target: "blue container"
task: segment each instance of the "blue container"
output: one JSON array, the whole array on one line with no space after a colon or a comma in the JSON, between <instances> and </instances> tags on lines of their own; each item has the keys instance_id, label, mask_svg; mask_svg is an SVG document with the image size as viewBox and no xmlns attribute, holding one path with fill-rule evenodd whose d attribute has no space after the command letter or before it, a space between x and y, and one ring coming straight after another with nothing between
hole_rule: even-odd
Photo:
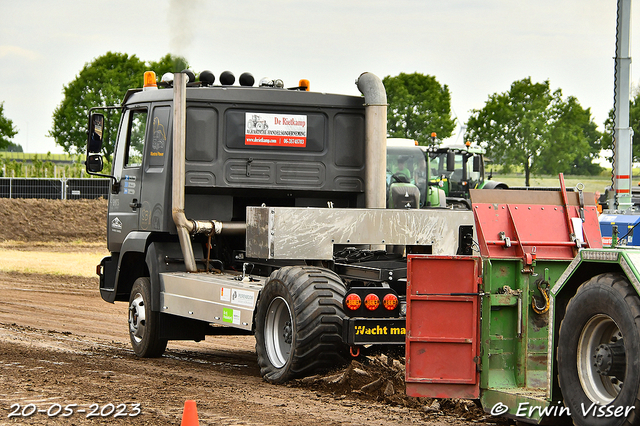
<instances>
[{"instance_id":1,"label":"blue container","mask_svg":"<svg viewBox=\"0 0 640 426\"><path fill-rule=\"evenodd\" d=\"M613 225L617 225L618 229L618 240L625 238L627 246L640 246L640 225L634 229L634 227L640 223L640 215L625 215L603 214L599 216L599 221L602 238L602 242L603 246L611 246L612 235L613 229ZM636 239L633 238L634 232L639 232L639 237Z\"/></svg>"}]
</instances>

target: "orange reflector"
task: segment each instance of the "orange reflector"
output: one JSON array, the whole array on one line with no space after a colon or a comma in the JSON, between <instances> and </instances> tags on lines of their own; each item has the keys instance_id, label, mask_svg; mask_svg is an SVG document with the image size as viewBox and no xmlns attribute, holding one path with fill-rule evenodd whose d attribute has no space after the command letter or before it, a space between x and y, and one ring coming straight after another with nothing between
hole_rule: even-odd
<instances>
[{"instance_id":1,"label":"orange reflector","mask_svg":"<svg viewBox=\"0 0 640 426\"><path fill-rule=\"evenodd\" d=\"M371 293L366 296L364 300L364 304L367 309L372 311L376 309L380 306L380 300L378 296L374 294Z\"/></svg>"},{"instance_id":2,"label":"orange reflector","mask_svg":"<svg viewBox=\"0 0 640 426\"><path fill-rule=\"evenodd\" d=\"M156 80L156 76L155 72L151 71L146 71L144 74L144 86L142 87L155 87L157 88Z\"/></svg>"},{"instance_id":3,"label":"orange reflector","mask_svg":"<svg viewBox=\"0 0 640 426\"><path fill-rule=\"evenodd\" d=\"M432 132L431 135L432 138L436 138L437 137L437 133L436 132Z\"/></svg>"},{"instance_id":4,"label":"orange reflector","mask_svg":"<svg viewBox=\"0 0 640 426\"><path fill-rule=\"evenodd\" d=\"M304 88L305 91L309 91L310 84L309 80L305 79L301 79L300 81L299 79L299 86L300 88Z\"/></svg>"},{"instance_id":5,"label":"orange reflector","mask_svg":"<svg viewBox=\"0 0 640 426\"><path fill-rule=\"evenodd\" d=\"M388 294L384 296L383 301L383 306L388 310L395 310L398 305L398 299L396 295L392 294Z\"/></svg>"},{"instance_id":6,"label":"orange reflector","mask_svg":"<svg viewBox=\"0 0 640 426\"><path fill-rule=\"evenodd\" d=\"M357 310L361 305L361 299L357 294L353 293L350 293L345 299L345 304L349 310Z\"/></svg>"}]
</instances>

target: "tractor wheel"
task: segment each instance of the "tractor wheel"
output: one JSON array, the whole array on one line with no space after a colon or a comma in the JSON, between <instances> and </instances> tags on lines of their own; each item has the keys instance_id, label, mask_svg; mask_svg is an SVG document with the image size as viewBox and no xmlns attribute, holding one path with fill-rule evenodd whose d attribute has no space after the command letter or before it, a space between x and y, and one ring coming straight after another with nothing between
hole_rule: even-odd
<instances>
[{"instance_id":1,"label":"tractor wheel","mask_svg":"<svg viewBox=\"0 0 640 426\"><path fill-rule=\"evenodd\" d=\"M640 299L632 286L623 274L607 273L596 276L582 284L567 306L566 313L560 327L557 352L559 382L565 405L569 408L575 425L611 426L616 425L640 425L640 346Z\"/></svg>"},{"instance_id":2,"label":"tractor wheel","mask_svg":"<svg viewBox=\"0 0 640 426\"><path fill-rule=\"evenodd\" d=\"M291 379L311 374L319 370L339 366L345 363L346 347L342 341L342 326L343 316L342 301L346 290L342 280L333 272L324 268L309 266L283 267L273 272L265 284L257 304L255 326L256 350L262 377L270 383L283 383Z\"/></svg>"},{"instance_id":3,"label":"tractor wheel","mask_svg":"<svg viewBox=\"0 0 640 426\"><path fill-rule=\"evenodd\" d=\"M155 312L151 310L150 299L150 281L148 277L140 277L134 283L131 293L129 303L129 313L128 317L130 338L133 349L137 356L147 358L159 357L164 353L168 340L158 338L159 330L159 312Z\"/></svg>"}]
</instances>

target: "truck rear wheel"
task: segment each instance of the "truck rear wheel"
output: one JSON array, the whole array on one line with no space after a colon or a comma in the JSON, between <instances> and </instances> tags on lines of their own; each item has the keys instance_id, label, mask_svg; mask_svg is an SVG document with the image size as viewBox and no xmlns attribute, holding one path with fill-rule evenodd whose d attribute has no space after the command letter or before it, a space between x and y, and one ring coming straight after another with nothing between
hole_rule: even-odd
<instances>
[{"instance_id":1,"label":"truck rear wheel","mask_svg":"<svg viewBox=\"0 0 640 426\"><path fill-rule=\"evenodd\" d=\"M273 383L282 383L297 377L308 375L322 369L339 366L345 363L346 348L342 341L342 323L343 317L342 302L345 292L345 286L339 277L331 271L323 268L305 266L285 267L273 272L265 284L258 301L255 324L256 350L263 379Z\"/></svg>"},{"instance_id":2,"label":"truck rear wheel","mask_svg":"<svg viewBox=\"0 0 640 426\"><path fill-rule=\"evenodd\" d=\"M582 285L567 306L566 313L560 327L557 352L559 381L565 405L570 409L575 425L640 425L640 373L640 299L624 274L607 273L596 276Z\"/></svg>"},{"instance_id":3,"label":"truck rear wheel","mask_svg":"<svg viewBox=\"0 0 640 426\"><path fill-rule=\"evenodd\" d=\"M148 277L140 277L135 281L131 291L129 303L129 313L128 317L130 338L134 353L140 357L149 358L161 356L164 352L168 343L167 339L162 339L158 338L159 330L159 312L155 312L151 310L150 297L150 281Z\"/></svg>"}]
</instances>

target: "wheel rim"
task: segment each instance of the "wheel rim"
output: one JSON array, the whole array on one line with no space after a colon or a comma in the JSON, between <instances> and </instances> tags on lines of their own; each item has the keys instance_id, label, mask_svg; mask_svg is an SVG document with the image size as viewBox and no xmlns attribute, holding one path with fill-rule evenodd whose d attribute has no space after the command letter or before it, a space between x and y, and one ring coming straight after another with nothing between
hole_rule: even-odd
<instances>
[{"instance_id":1,"label":"wheel rim","mask_svg":"<svg viewBox=\"0 0 640 426\"><path fill-rule=\"evenodd\" d=\"M143 297L140 293L136 293L135 297L130 304L129 311L129 323L130 333L136 343L140 343L143 339L145 327L146 315L145 303Z\"/></svg>"},{"instance_id":2,"label":"wheel rim","mask_svg":"<svg viewBox=\"0 0 640 426\"><path fill-rule=\"evenodd\" d=\"M289 358L291 350L293 335L293 325L291 311L287 302L281 297L277 297L272 300L267 311L265 326L265 345L267 354L272 365L278 368L282 368L287 362Z\"/></svg>"},{"instance_id":3,"label":"wheel rim","mask_svg":"<svg viewBox=\"0 0 640 426\"><path fill-rule=\"evenodd\" d=\"M620 392L623 384L621 379L613 375L601 374L601 368L598 364L598 358L601 352L601 348L621 341L623 337L619 328L612 318L607 315L599 314L590 319L581 332L578 343L577 366L579 379L583 390L589 399L599 405L606 405L612 402Z\"/></svg>"}]
</instances>

